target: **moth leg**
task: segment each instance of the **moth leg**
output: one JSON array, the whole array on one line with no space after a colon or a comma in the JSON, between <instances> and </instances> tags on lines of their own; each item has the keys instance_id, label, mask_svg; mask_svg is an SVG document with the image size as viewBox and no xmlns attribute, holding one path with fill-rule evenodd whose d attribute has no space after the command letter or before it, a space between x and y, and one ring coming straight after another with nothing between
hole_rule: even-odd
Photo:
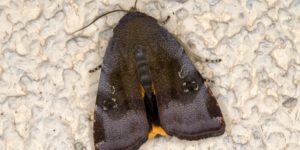
<instances>
[{"instance_id":1,"label":"moth leg","mask_svg":"<svg viewBox=\"0 0 300 150\"><path fill-rule=\"evenodd\" d=\"M214 83L214 80L204 78L204 81L210 83Z\"/></svg>"},{"instance_id":2,"label":"moth leg","mask_svg":"<svg viewBox=\"0 0 300 150\"><path fill-rule=\"evenodd\" d=\"M205 62L210 63L218 63L222 61L222 59L207 59L206 57Z\"/></svg>"},{"instance_id":3,"label":"moth leg","mask_svg":"<svg viewBox=\"0 0 300 150\"><path fill-rule=\"evenodd\" d=\"M192 58L193 57L198 61L208 63L218 63L222 61L222 59L212 59L204 58L195 54L192 54ZM192 53L191 51L190 53Z\"/></svg>"},{"instance_id":4,"label":"moth leg","mask_svg":"<svg viewBox=\"0 0 300 150\"><path fill-rule=\"evenodd\" d=\"M170 17L171 16L166 16L168 17L164 20L159 20L159 24L164 25L169 21Z\"/></svg>"},{"instance_id":5,"label":"moth leg","mask_svg":"<svg viewBox=\"0 0 300 150\"><path fill-rule=\"evenodd\" d=\"M92 73L98 70L102 67L101 64L99 65L95 68L91 70L89 70L89 73Z\"/></svg>"},{"instance_id":6,"label":"moth leg","mask_svg":"<svg viewBox=\"0 0 300 150\"><path fill-rule=\"evenodd\" d=\"M201 62L212 63L218 63L222 61L222 59L210 59L204 58L195 54L188 48L187 44L186 44L183 42L177 37L176 36L177 41L181 44L184 50L188 55L188 56L192 57L197 60Z\"/></svg>"}]
</instances>

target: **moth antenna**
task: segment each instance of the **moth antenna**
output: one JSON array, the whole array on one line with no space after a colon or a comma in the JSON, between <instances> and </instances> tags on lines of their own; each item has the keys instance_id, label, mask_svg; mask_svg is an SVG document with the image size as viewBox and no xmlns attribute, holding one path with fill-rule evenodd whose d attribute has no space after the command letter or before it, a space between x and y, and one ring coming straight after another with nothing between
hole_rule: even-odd
<instances>
[{"instance_id":1,"label":"moth antenna","mask_svg":"<svg viewBox=\"0 0 300 150\"><path fill-rule=\"evenodd\" d=\"M89 26L94 23L99 19L109 14L116 12L130 12L128 10L118 9L119 10L115 10L108 12L105 13L96 17L92 22L85 26L79 29L72 33L75 33L79 31L83 30Z\"/></svg>"},{"instance_id":2,"label":"moth antenna","mask_svg":"<svg viewBox=\"0 0 300 150\"><path fill-rule=\"evenodd\" d=\"M137 5L137 1L139 0L135 0L134 8L136 9L137 7L136 8Z\"/></svg>"}]
</instances>

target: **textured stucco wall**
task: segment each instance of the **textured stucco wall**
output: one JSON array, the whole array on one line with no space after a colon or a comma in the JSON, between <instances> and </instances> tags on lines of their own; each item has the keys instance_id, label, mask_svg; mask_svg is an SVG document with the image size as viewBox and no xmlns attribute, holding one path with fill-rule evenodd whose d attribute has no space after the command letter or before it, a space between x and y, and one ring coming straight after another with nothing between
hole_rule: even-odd
<instances>
[{"instance_id":1,"label":"textured stucco wall","mask_svg":"<svg viewBox=\"0 0 300 150\"><path fill-rule=\"evenodd\" d=\"M195 62L202 75L215 81L211 87L218 100L227 124L226 132L223 136L195 141L185 141L172 137L150 140L140 148L145 150L156 149L178 150L187 149L300 149L300 40L300 0L166 0L139 0L138 9L158 19L163 19L170 15L172 19L164 26L172 33L176 35L186 44L195 55L210 59L221 58L223 62L215 64ZM135 0L42 0L38 1L18 0L0 0L0 150L42 150L93 149L92 128L92 117L100 71L89 75L88 70L94 68L101 62L108 41L112 35L112 28L125 13L115 13L104 17L88 28L75 34L71 33L89 23L94 17L107 11L119 8L129 9L133 4Z\"/></svg>"}]
</instances>

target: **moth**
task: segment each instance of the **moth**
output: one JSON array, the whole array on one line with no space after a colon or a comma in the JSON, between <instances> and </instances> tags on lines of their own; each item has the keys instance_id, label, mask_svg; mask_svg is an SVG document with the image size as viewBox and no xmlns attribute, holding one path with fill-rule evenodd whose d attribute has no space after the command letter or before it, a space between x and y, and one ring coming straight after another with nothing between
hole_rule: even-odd
<instances>
[{"instance_id":1,"label":"moth","mask_svg":"<svg viewBox=\"0 0 300 150\"><path fill-rule=\"evenodd\" d=\"M125 149L137 149L149 138L151 138L157 134L164 135L175 136L181 139L194 140L223 134L225 130L225 123L220 109L217 102L210 89L204 84L205 80L197 70L181 45L175 37L159 24L159 21L148 15L136 10L137 0L135 0L135 6L121 19L113 30L113 36L110 40L105 53L101 67L100 81L96 101L96 107L94 115L94 141L96 149L104 150ZM126 11L124 10L117 10L108 13L119 11ZM92 23L103 16L96 18ZM98 69L90 70L93 72Z\"/></svg>"}]
</instances>

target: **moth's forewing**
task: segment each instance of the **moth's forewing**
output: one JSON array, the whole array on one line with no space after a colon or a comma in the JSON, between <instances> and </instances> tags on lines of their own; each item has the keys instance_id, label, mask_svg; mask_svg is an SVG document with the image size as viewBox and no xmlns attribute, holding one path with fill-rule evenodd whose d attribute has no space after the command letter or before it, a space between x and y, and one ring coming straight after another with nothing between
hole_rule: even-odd
<instances>
[{"instance_id":1,"label":"moth's forewing","mask_svg":"<svg viewBox=\"0 0 300 150\"><path fill-rule=\"evenodd\" d=\"M153 80L156 91L156 99L157 99L160 122L162 126L169 135L173 135L180 138L192 140L212 136L216 136L224 133L225 129L225 124L219 107L215 98L212 94L209 88L204 85L204 80L184 51L182 47L174 36L173 36L165 29L157 27L156 34L162 36L156 39L160 39L157 44L159 53L156 52L151 65L153 69L152 70Z\"/></svg>"},{"instance_id":2,"label":"moth's forewing","mask_svg":"<svg viewBox=\"0 0 300 150\"><path fill-rule=\"evenodd\" d=\"M140 91L140 86L137 78L136 77L135 64L131 61L126 60L131 57L129 52L127 56L126 53L121 54L124 49L118 49L118 42L115 35L113 36L107 48L103 62L101 71L99 88L97 93L95 117L94 130L94 138L95 148L100 150L123 149L136 149L147 140L147 135L150 129L145 111L144 103Z\"/></svg>"}]
</instances>

